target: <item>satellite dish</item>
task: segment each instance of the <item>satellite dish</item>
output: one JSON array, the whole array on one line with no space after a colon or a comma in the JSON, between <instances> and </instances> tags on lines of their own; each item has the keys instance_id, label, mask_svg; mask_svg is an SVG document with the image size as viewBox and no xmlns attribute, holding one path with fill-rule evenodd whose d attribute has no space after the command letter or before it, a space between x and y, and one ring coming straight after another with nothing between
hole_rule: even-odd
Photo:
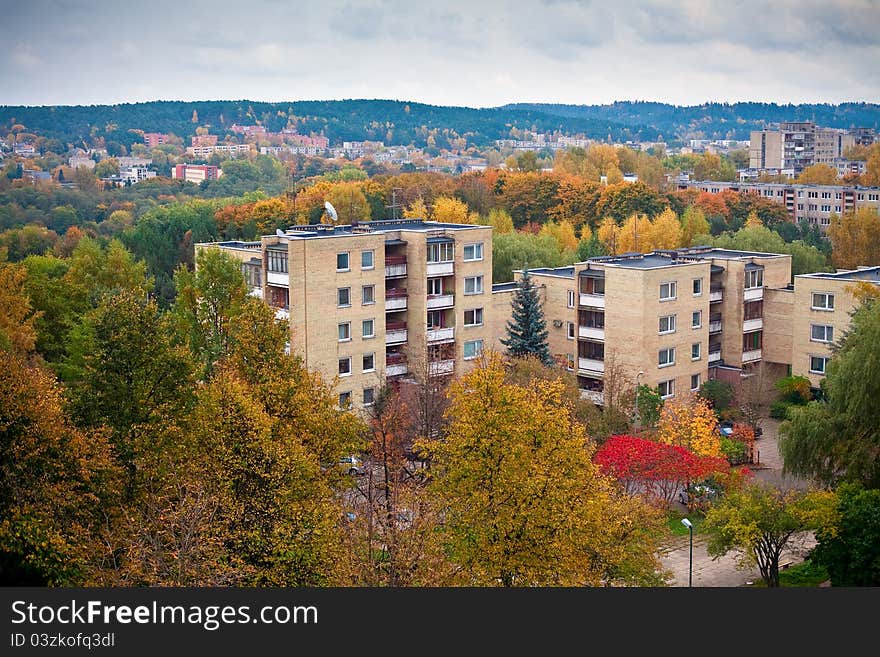
<instances>
[{"instance_id":1,"label":"satellite dish","mask_svg":"<svg viewBox=\"0 0 880 657\"><path fill-rule=\"evenodd\" d=\"M330 216L334 223L338 222L338 213L334 207L329 201L325 201L324 206L326 211Z\"/></svg>"},{"instance_id":2,"label":"satellite dish","mask_svg":"<svg viewBox=\"0 0 880 657\"><path fill-rule=\"evenodd\" d=\"M280 229L276 229L276 236L282 237L286 237L286 235L284 231Z\"/></svg>"}]
</instances>

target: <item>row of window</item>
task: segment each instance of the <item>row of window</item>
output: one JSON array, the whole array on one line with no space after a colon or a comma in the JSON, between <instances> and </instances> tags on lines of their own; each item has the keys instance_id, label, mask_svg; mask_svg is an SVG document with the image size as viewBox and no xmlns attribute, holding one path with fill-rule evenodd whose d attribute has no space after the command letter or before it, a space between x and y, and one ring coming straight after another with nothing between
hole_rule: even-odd
<instances>
[{"instance_id":1,"label":"row of window","mask_svg":"<svg viewBox=\"0 0 880 657\"><path fill-rule=\"evenodd\" d=\"M676 331L676 314L664 316L659 317L659 335L673 333ZM692 311L692 329L698 329L702 327L702 311Z\"/></svg>"},{"instance_id":2,"label":"row of window","mask_svg":"<svg viewBox=\"0 0 880 657\"><path fill-rule=\"evenodd\" d=\"M675 360L676 348L674 347L662 348L658 353L658 368L668 367L675 365ZM691 360L696 361L701 359L701 343L693 343L691 347Z\"/></svg>"},{"instance_id":3,"label":"row of window","mask_svg":"<svg viewBox=\"0 0 880 657\"><path fill-rule=\"evenodd\" d=\"M470 327L483 326L483 308L469 309L464 311L464 327ZM443 328L443 315L442 311L429 311L427 317L427 328ZM338 342L348 342L352 340L351 322L340 322L338 325ZM362 339L370 339L375 337L375 318L371 318L362 320Z\"/></svg>"},{"instance_id":4,"label":"row of window","mask_svg":"<svg viewBox=\"0 0 880 657\"><path fill-rule=\"evenodd\" d=\"M454 243L450 242L441 243L428 245L428 262L448 262L454 260ZM464 261L479 261L483 259L483 242L464 244ZM342 272L351 271L351 251L337 252L336 259L336 272ZM363 250L361 254L361 270L372 270L375 266L375 250ZM286 271L286 256L283 269L272 269L270 258L270 271ZM287 255L279 253L278 255Z\"/></svg>"},{"instance_id":5,"label":"row of window","mask_svg":"<svg viewBox=\"0 0 880 657\"><path fill-rule=\"evenodd\" d=\"M483 275L464 278L464 294L469 295L481 294L484 292ZM351 307L351 287L337 288L337 307ZM367 305L375 303L375 285L364 285L362 288L362 305ZM428 279L428 295L439 295L443 294L441 279L437 278L433 279Z\"/></svg>"},{"instance_id":6,"label":"row of window","mask_svg":"<svg viewBox=\"0 0 880 657\"><path fill-rule=\"evenodd\" d=\"M351 322L343 322L338 324L338 342L347 342L352 339L351 330ZM366 339L375 338L375 320L371 318L362 320L362 338Z\"/></svg>"},{"instance_id":7,"label":"row of window","mask_svg":"<svg viewBox=\"0 0 880 657\"><path fill-rule=\"evenodd\" d=\"M371 406L375 401L375 387L370 387L368 388L364 388L362 395L363 406ZM345 391L339 393L338 399L340 408L347 409L351 407L352 399L352 395L351 391Z\"/></svg>"},{"instance_id":8,"label":"row of window","mask_svg":"<svg viewBox=\"0 0 880 657\"><path fill-rule=\"evenodd\" d=\"M814 292L812 295L811 309L816 310L834 310L834 293Z\"/></svg>"},{"instance_id":9,"label":"row of window","mask_svg":"<svg viewBox=\"0 0 880 657\"><path fill-rule=\"evenodd\" d=\"M674 396L675 392L675 380L673 379L658 382L658 391L662 399L665 399ZM699 390L701 383L701 374L693 374L690 378L690 390L695 391Z\"/></svg>"}]
</instances>

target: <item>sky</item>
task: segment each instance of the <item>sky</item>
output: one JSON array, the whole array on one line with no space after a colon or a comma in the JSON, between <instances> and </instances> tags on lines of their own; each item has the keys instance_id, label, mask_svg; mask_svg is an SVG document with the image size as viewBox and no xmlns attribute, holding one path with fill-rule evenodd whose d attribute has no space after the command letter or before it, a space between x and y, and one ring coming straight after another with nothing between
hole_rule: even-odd
<instances>
[{"instance_id":1,"label":"sky","mask_svg":"<svg viewBox=\"0 0 880 657\"><path fill-rule=\"evenodd\" d=\"M1 10L5 46L0 71L0 105L81 105L158 100L243 99L273 101L375 98L486 108L512 102L599 104L622 100L649 100L685 105L714 101L817 102L880 101L880 0L725 0L431 0L320 0L176 1L31 0L6 4Z\"/></svg>"}]
</instances>

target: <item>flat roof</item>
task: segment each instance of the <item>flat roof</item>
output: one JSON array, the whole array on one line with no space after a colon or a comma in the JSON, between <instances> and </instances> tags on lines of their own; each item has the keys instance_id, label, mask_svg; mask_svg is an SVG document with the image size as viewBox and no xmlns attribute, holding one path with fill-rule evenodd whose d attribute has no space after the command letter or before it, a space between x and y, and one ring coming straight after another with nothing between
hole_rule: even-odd
<instances>
[{"instance_id":1,"label":"flat roof","mask_svg":"<svg viewBox=\"0 0 880 657\"><path fill-rule=\"evenodd\" d=\"M763 252L758 252L735 250L704 246L695 246L697 247L683 248L675 251L682 256L701 256L706 258L729 259L735 259L753 257L767 258L784 256L787 254L782 254Z\"/></svg>"},{"instance_id":2,"label":"flat roof","mask_svg":"<svg viewBox=\"0 0 880 657\"><path fill-rule=\"evenodd\" d=\"M277 233L276 236L299 239L304 238L347 236L363 234L371 234L402 230L424 232L432 232L446 230L464 230L484 228L491 228L491 226L472 224L458 224L429 221L418 219L406 219L402 220L381 220L338 225L324 224L295 225L286 230L283 235Z\"/></svg>"},{"instance_id":3,"label":"flat roof","mask_svg":"<svg viewBox=\"0 0 880 657\"><path fill-rule=\"evenodd\" d=\"M492 283L492 293L501 292L505 292L515 290L518 284L518 283L514 281L510 282L498 283Z\"/></svg>"},{"instance_id":4,"label":"flat roof","mask_svg":"<svg viewBox=\"0 0 880 657\"><path fill-rule=\"evenodd\" d=\"M801 275L802 277L829 279L830 280L845 280L875 282L880 283L880 265L873 267L866 267L855 270L843 270L836 272L819 272Z\"/></svg>"},{"instance_id":5,"label":"flat roof","mask_svg":"<svg viewBox=\"0 0 880 657\"><path fill-rule=\"evenodd\" d=\"M543 268L529 269L527 270L530 275L537 275L554 276L564 278L574 278L574 266L566 266L568 267L548 268ZM516 272L521 273L525 270L514 270Z\"/></svg>"}]
</instances>

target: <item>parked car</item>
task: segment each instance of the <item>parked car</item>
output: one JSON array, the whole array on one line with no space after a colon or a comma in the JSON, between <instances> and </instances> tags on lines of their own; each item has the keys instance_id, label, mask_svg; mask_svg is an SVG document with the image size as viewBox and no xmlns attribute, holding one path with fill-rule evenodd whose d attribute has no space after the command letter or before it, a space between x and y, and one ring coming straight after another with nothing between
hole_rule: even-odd
<instances>
[{"instance_id":1,"label":"parked car","mask_svg":"<svg viewBox=\"0 0 880 657\"><path fill-rule=\"evenodd\" d=\"M708 482L702 482L700 483L693 483L679 491L678 500L682 505L689 505L691 502L706 503L714 499L718 496L719 491L715 486Z\"/></svg>"},{"instance_id":2,"label":"parked car","mask_svg":"<svg viewBox=\"0 0 880 657\"><path fill-rule=\"evenodd\" d=\"M734 423L730 421L723 421L719 423L719 431L723 436L728 437L732 436Z\"/></svg>"},{"instance_id":3,"label":"parked car","mask_svg":"<svg viewBox=\"0 0 880 657\"><path fill-rule=\"evenodd\" d=\"M348 474L354 476L359 476L364 475L366 471L362 462L356 455L351 455L340 458L339 467Z\"/></svg>"}]
</instances>

